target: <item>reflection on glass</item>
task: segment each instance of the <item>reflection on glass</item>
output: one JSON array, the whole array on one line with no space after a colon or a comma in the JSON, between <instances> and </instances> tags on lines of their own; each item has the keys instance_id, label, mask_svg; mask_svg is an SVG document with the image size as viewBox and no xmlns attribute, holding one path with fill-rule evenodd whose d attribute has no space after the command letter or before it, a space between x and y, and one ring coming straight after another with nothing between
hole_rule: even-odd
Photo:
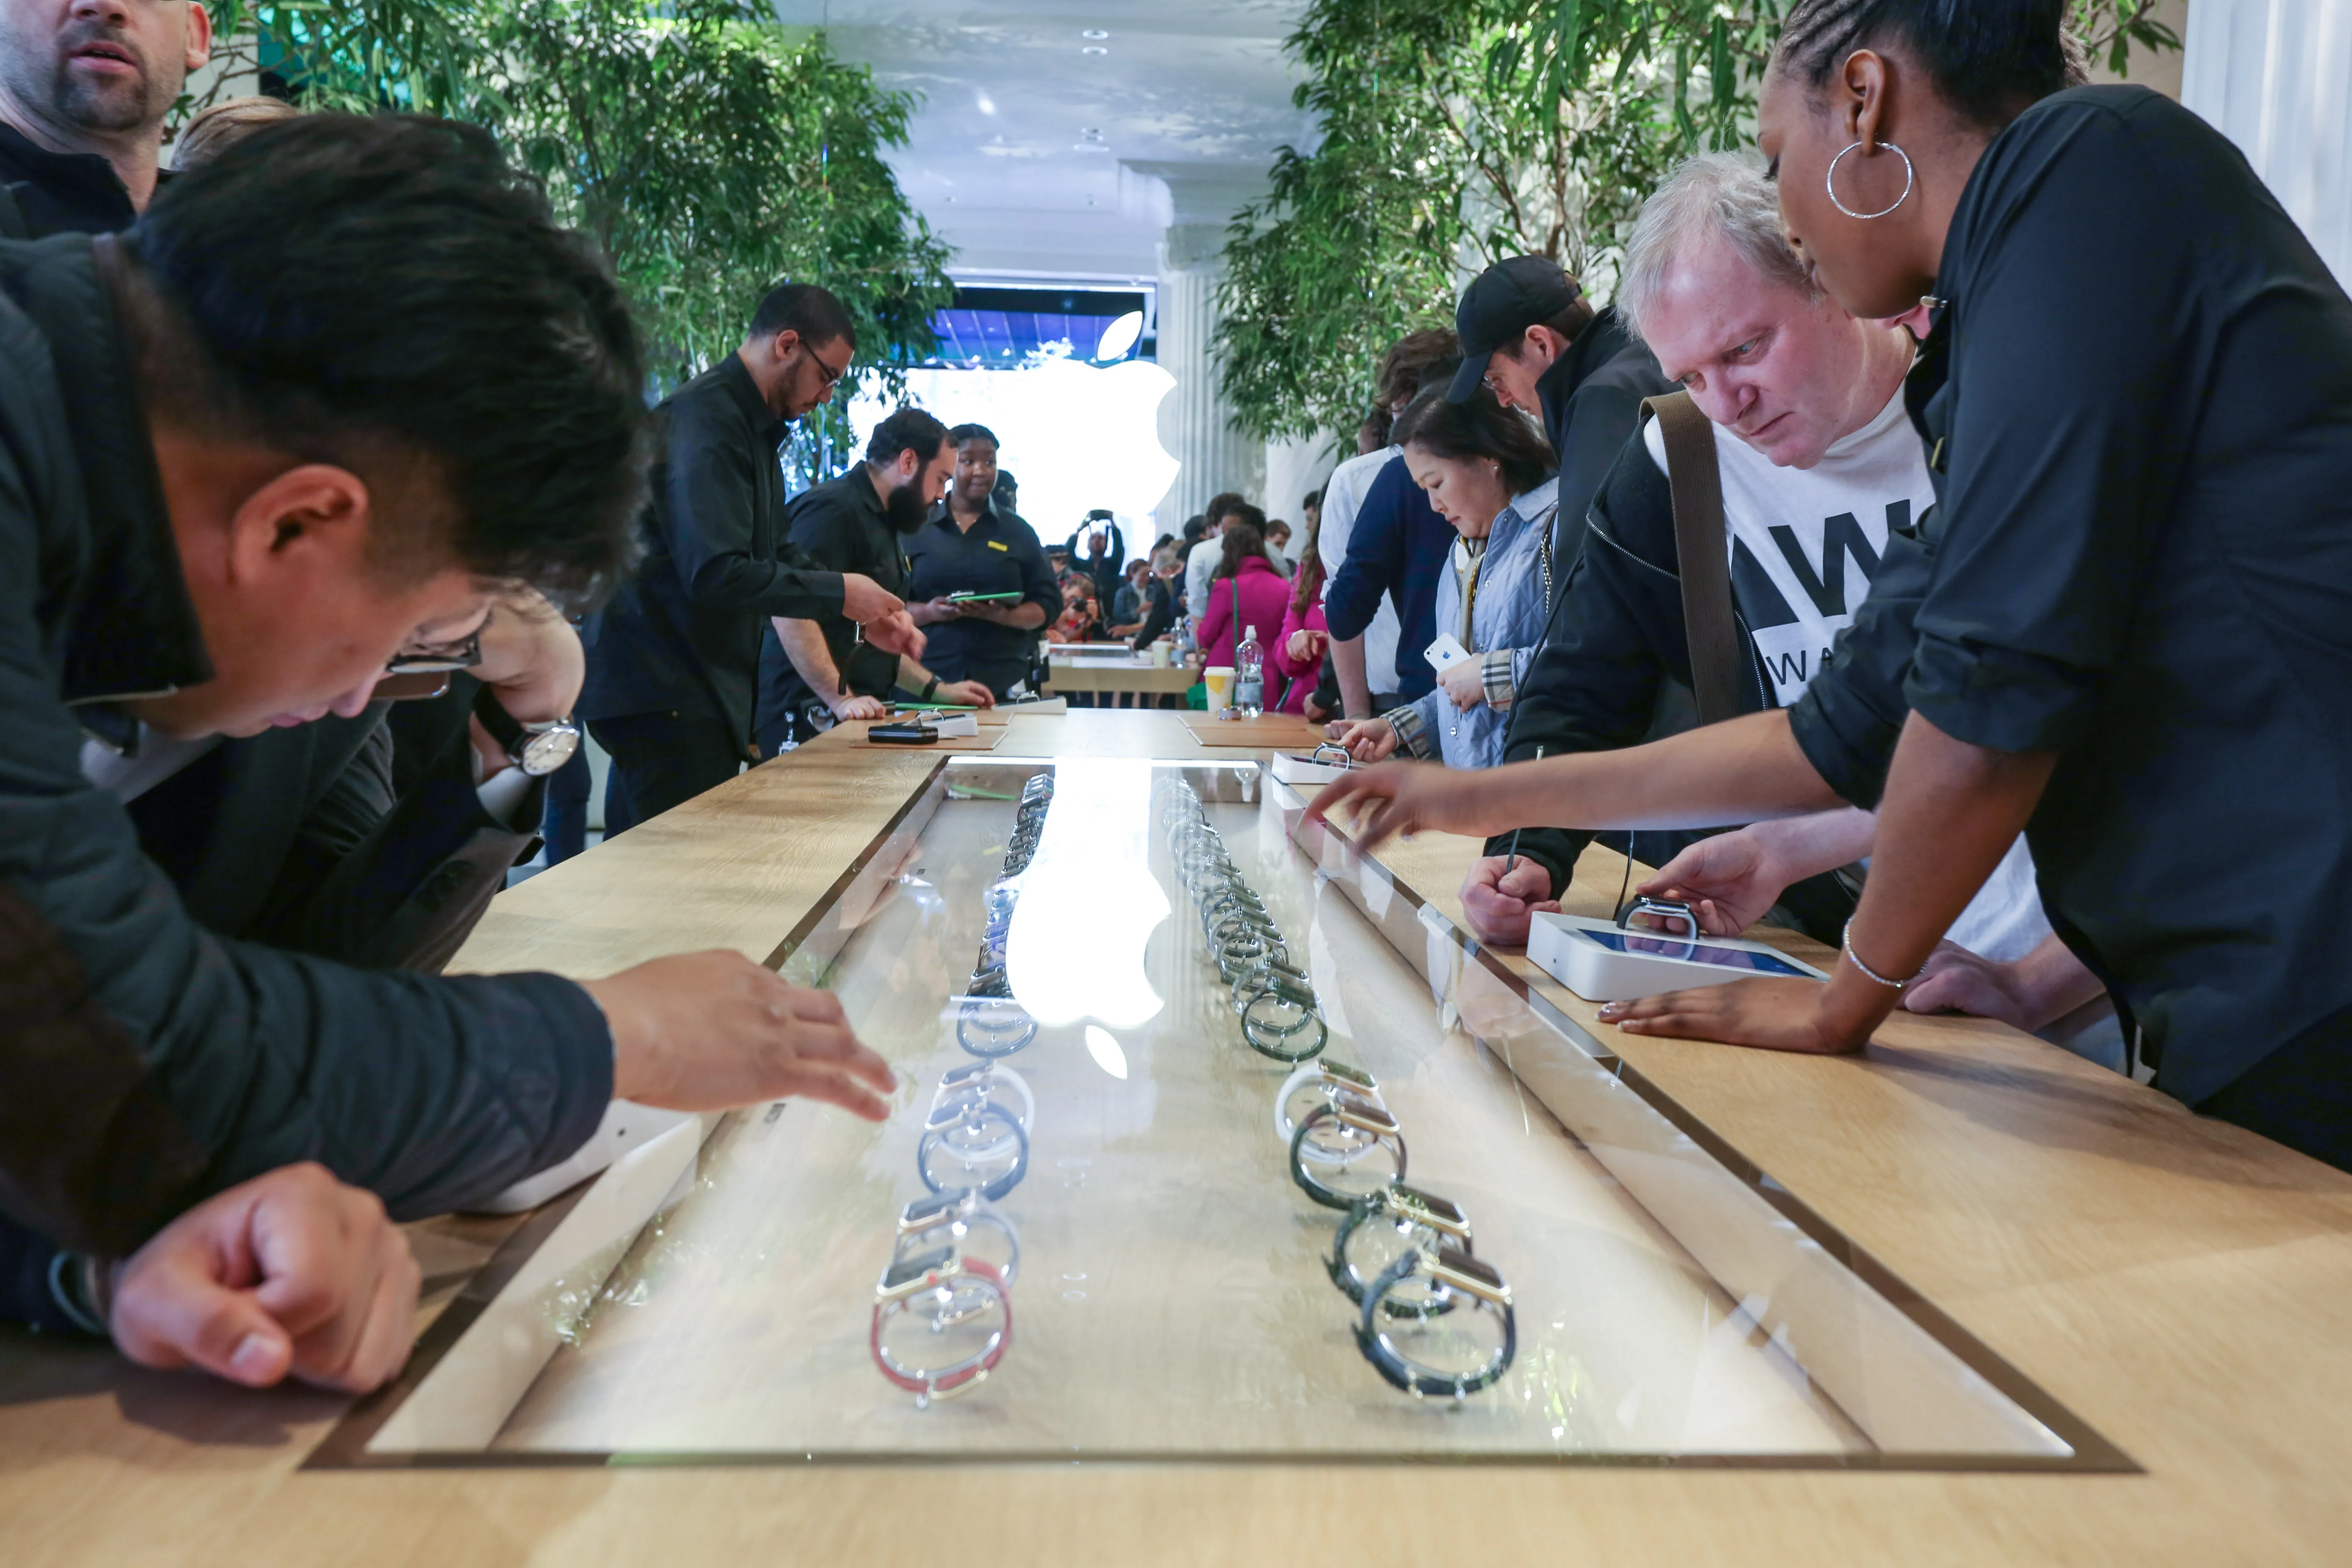
<instances>
[{"instance_id":1,"label":"reflection on glass","mask_svg":"<svg viewBox=\"0 0 2352 1568\"><path fill-rule=\"evenodd\" d=\"M1056 763L1054 802L1035 852L1025 872L1006 945L1006 970L1014 997L1040 1025L1050 1027L1092 1017L1113 1029L1134 1029L1154 1018L1164 1005L1146 972L1145 954L1153 931L1168 918L1171 906L1150 868L1151 764L1138 760L1069 759Z\"/></svg>"},{"instance_id":2,"label":"reflection on glass","mask_svg":"<svg viewBox=\"0 0 2352 1568\"><path fill-rule=\"evenodd\" d=\"M1088 1053L1096 1064L1113 1078L1125 1080L1129 1073L1124 1052L1118 1041L1108 1031L1097 1025L1089 1024L1085 1028L1084 1037Z\"/></svg>"}]
</instances>

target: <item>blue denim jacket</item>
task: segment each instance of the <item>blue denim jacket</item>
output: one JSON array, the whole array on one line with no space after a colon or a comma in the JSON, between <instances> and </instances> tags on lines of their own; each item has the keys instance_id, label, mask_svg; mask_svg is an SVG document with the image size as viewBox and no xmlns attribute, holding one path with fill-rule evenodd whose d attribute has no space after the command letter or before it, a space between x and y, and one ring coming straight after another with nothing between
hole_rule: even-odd
<instances>
[{"instance_id":1,"label":"blue denim jacket","mask_svg":"<svg viewBox=\"0 0 2352 1568\"><path fill-rule=\"evenodd\" d=\"M1435 757L1453 768L1484 768L1501 763L1511 703L1541 641L1552 598L1561 590L1556 571L1547 584L1553 518L1557 509L1557 479L1549 479L1507 504L1494 522L1478 571L1468 648L1484 658L1485 700L1460 710L1441 686L1386 716L1398 731L1402 749L1419 758ZM1435 596L1435 631L1460 634L1463 548L1449 550L1439 574Z\"/></svg>"}]
</instances>

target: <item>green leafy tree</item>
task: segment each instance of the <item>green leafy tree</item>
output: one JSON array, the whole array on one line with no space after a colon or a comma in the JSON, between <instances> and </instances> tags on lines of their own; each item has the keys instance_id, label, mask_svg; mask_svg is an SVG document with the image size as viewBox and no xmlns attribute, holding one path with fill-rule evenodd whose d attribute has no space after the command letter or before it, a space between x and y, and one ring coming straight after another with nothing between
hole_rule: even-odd
<instances>
[{"instance_id":1,"label":"green leafy tree","mask_svg":"<svg viewBox=\"0 0 2352 1568\"><path fill-rule=\"evenodd\" d=\"M905 139L913 98L877 88L867 70L835 58L823 34L752 21L734 0L217 0L215 27L294 86L304 107L356 110L411 109L483 123L545 184L560 215L600 241L636 306L663 381L677 381L733 349L760 291L783 277L823 282L843 299L859 327L861 371L901 385L904 367L932 352L931 313L952 295L943 269L950 252L907 203L882 153ZM814 449L836 435L843 398L802 437Z\"/></svg>"},{"instance_id":2,"label":"green leafy tree","mask_svg":"<svg viewBox=\"0 0 2352 1568\"><path fill-rule=\"evenodd\" d=\"M1228 236L1218 344L1226 395L1244 428L1271 438L1352 431L1366 408L1373 363L1389 342L1419 327L1450 325L1460 282L1498 258L1521 253L1550 256L1605 300L1638 207L1675 163L1696 152L1738 145L1751 134L1756 94L1786 0L1312 0L1286 46L1306 73L1294 99L1315 116L1322 138L1312 153L1278 150L1265 198L1237 215ZM2120 74L2131 47L2178 48L2179 39L2154 17L2155 0L2077 0L2073 26L2093 56Z\"/></svg>"}]
</instances>

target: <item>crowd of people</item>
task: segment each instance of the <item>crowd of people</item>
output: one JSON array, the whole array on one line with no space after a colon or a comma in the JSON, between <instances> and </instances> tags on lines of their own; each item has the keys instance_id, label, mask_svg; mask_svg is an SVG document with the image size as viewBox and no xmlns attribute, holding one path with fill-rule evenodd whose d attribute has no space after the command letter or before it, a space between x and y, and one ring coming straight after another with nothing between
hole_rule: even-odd
<instances>
[{"instance_id":1,"label":"crowd of people","mask_svg":"<svg viewBox=\"0 0 2352 1568\"><path fill-rule=\"evenodd\" d=\"M1710 153L1675 168L1642 209L1609 307L1545 258L1507 258L1468 285L1451 331L1415 331L1383 356L1356 456L1303 504L1303 537L1234 493L1136 555L1108 512L1049 547L1018 513L992 432L900 409L841 476L789 497L776 453L790 423L831 400L859 349L850 315L823 287L789 283L747 303L743 342L646 413L642 345L609 267L482 132L450 121L235 104L196 121L164 170L162 129L210 39L200 5L0 8L0 1315L244 1382L374 1387L405 1358L419 1277L394 1221L478 1204L572 1153L617 1098L698 1111L801 1094L878 1120L895 1081L834 1000L728 952L675 955L597 980L439 973L541 824L578 817L583 722L613 759L608 829L657 816L825 725L906 700L984 707L1037 689L1042 646L1118 638L1226 665L1254 630L1268 661L1265 705L1323 721L1366 763L1319 798L1373 838L1422 827L1497 837L1463 891L1482 936L1522 938L1597 834L1661 868L1643 890L1686 899L1717 933L1772 914L1840 945L1831 984L1758 980L1612 1007L1622 1028L1797 1050L1856 1050L1892 1008L1966 1008L2039 1029L2109 999L2117 1024L2088 1049L2195 1107L2352 1168L2352 974L2329 935L2351 822L2352 303L2235 151L2193 116L2142 89L2081 87L2057 0L1793 0L1763 89L1756 154Z\"/></svg>"}]
</instances>

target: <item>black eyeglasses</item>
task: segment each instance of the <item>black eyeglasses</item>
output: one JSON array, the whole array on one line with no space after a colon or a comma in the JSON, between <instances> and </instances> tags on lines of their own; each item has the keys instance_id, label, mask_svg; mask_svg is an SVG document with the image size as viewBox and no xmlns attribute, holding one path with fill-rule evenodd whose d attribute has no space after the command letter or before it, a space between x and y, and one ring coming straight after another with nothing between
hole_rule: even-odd
<instances>
[{"instance_id":1,"label":"black eyeglasses","mask_svg":"<svg viewBox=\"0 0 2352 1568\"><path fill-rule=\"evenodd\" d=\"M803 343L803 349L816 365L823 378L824 387L829 390L837 384L845 374L848 365L846 362L840 367L836 368L826 363L814 350Z\"/></svg>"},{"instance_id":2,"label":"black eyeglasses","mask_svg":"<svg viewBox=\"0 0 2352 1568\"><path fill-rule=\"evenodd\" d=\"M402 650L386 662L385 673L396 675L444 672L470 668L480 663L483 629L478 626L466 637L452 643L422 646Z\"/></svg>"}]
</instances>

